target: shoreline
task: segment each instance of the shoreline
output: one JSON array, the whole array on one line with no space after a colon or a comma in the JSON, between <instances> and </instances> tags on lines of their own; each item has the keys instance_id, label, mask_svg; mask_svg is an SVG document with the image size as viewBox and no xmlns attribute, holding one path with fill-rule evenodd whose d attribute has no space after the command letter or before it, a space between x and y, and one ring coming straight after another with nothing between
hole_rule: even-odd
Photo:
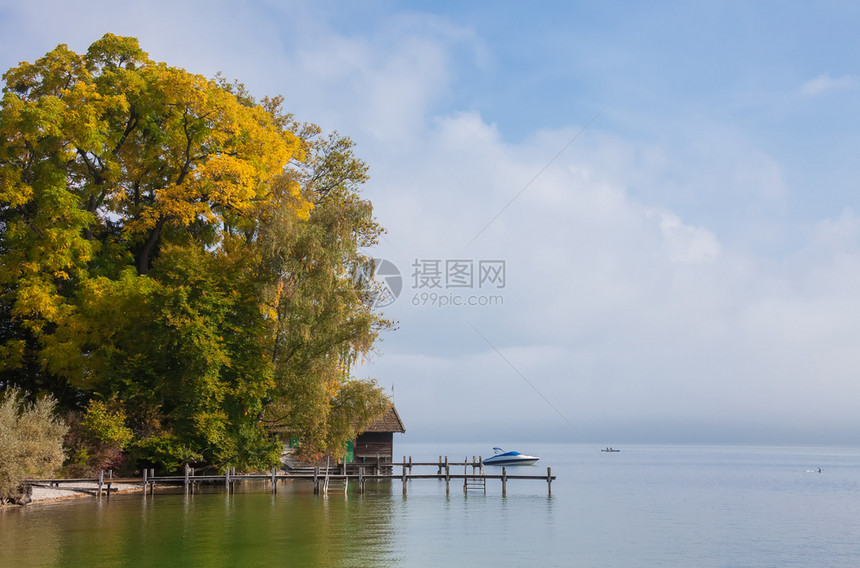
<instances>
[{"instance_id":1,"label":"shoreline","mask_svg":"<svg viewBox=\"0 0 860 568\"><path fill-rule=\"evenodd\" d=\"M31 486L32 490L29 503L22 505L11 503L0 505L0 507L24 507L31 504L40 503L47 503L67 500L87 497L91 497L95 498L98 490L98 483L92 482L83 482L63 487L50 487L46 485L35 484ZM132 483L111 483L111 493L121 493L142 492L143 489L140 484ZM103 486L103 492L106 488L106 482Z\"/></svg>"}]
</instances>

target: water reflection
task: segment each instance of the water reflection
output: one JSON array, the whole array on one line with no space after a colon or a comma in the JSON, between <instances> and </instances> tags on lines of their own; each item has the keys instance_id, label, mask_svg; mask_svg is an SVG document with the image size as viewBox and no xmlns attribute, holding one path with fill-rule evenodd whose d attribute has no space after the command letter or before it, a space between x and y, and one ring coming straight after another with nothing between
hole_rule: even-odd
<instances>
[{"instance_id":1,"label":"water reflection","mask_svg":"<svg viewBox=\"0 0 860 568\"><path fill-rule=\"evenodd\" d=\"M14 507L0 507L0 566L49 566L60 565L60 548L61 544L59 523L55 516L42 514L31 507L22 508ZM25 559L33 564L22 564L20 559ZM54 508L46 505L42 510Z\"/></svg>"},{"instance_id":2,"label":"water reflection","mask_svg":"<svg viewBox=\"0 0 860 568\"><path fill-rule=\"evenodd\" d=\"M36 504L23 508L6 509L0 515L0 565L18 568L41 567L183 567L330 566L387 566L394 563L392 503L389 487L378 486L368 495L313 495L309 487L282 485L277 495L271 494L265 486L248 484L231 495L213 489L195 494L117 495L105 500L85 499L55 504Z\"/></svg>"}]
</instances>

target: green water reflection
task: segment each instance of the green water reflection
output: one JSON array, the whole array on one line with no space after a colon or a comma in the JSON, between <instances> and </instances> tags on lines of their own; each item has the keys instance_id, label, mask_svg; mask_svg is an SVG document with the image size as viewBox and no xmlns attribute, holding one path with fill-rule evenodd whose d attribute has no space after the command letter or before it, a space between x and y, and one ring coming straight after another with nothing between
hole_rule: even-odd
<instances>
[{"instance_id":1,"label":"green water reflection","mask_svg":"<svg viewBox=\"0 0 860 568\"><path fill-rule=\"evenodd\" d=\"M185 496L181 494L121 495L98 501L88 499L52 504L36 504L24 508L6 509L0 512L0 566L18 568L41 567L199 567L386 566L396 563L395 548L391 541L392 503L390 488L385 487L366 495L314 495L305 489L281 491L276 495L253 488L228 496L222 491Z\"/></svg>"}]
</instances>

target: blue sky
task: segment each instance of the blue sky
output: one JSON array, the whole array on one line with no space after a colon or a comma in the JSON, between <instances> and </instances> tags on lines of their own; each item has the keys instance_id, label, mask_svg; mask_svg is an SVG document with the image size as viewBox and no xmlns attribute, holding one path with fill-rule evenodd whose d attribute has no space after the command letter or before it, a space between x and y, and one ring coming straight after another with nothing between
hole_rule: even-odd
<instances>
[{"instance_id":1,"label":"blue sky","mask_svg":"<svg viewBox=\"0 0 860 568\"><path fill-rule=\"evenodd\" d=\"M571 441L608 445L631 441L698 442L860 443L860 357L860 202L860 59L860 6L851 2L542 2L384 2L352 3L234 2L0 2L0 67L35 59L61 42L80 52L105 32L136 36L152 57L211 77L217 72L243 81L256 96L283 94L296 116L352 136L372 172L366 191L388 235L373 253L396 264L406 285L397 302L383 309L400 323L358 373L391 388L412 440ZM506 261L505 288L415 288L414 260ZM450 301L501 297L502 305L430 307L431 292Z\"/></svg>"}]
</instances>

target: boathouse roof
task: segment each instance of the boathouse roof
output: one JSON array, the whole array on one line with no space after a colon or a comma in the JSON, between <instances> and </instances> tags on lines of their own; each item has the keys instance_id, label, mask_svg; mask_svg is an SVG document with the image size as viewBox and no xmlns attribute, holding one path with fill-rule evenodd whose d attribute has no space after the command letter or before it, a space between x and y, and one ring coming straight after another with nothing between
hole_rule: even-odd
<instances>
[{"instance_id":1,"label":"boathouse roof","mask_svg":"<svg viewBox=\"0 0 860 568\"><path fill-rule=\"evenodd\" d=\"M392 403L388 408L379 418L364 429L362 433L380 433L384 432L401 433L405 433L405 427L394 405Z\"/></svg>"}]
</instances>

